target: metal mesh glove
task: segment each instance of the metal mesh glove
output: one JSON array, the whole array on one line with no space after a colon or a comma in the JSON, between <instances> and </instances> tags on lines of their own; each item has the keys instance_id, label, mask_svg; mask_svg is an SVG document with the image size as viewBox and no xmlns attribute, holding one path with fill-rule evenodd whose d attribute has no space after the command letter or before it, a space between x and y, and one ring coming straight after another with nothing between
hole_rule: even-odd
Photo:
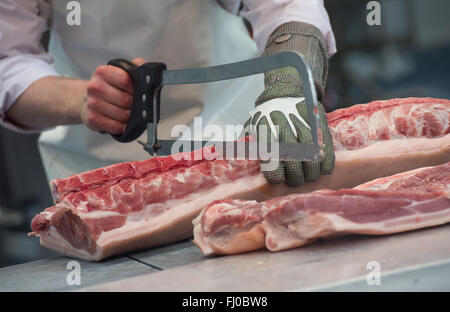
<instances>
[{"instance_id":1,"label":"metal mesh glove","mask_svg":"<svg viewBox=\"0 0 450 312\"><path fill-rule=\"evenodd\" d=\"M298 114L286 114L282 112L291 110L279 106L284 102L273 99L289 97L294 98L303 98L302 82L295 68L283 68L265 73L265 89L254 105L272 105L270 111L263 116L258 112L245 123L244 129L251 124L257 127L263 125L271 132L270 122L279 128L278 138L280 142L297 143L312 143L312 138L308 124L308 119L305 101L300 101L295 106ZM309 24L296 22L292 22L283 25L276 29L269 39L263 55L267 55L285 51L295 51L301 53L311 68L319 100L322 98L328 71L328 62L326 46L321 31ZM316 180L321 173L331 173L334 168L335 157L333 149L332 137L328 126L324 108L319 102L321 122L321 129L324 129L323 136L325 147L325 158L320 162L309 162L289 161L281 162L275 171L265 171L264 174L269 183L279 183L284 182L292 186L297 186L307 182ZM266 138L271 138L269 133Z\"/></svg>"}]
</instances>

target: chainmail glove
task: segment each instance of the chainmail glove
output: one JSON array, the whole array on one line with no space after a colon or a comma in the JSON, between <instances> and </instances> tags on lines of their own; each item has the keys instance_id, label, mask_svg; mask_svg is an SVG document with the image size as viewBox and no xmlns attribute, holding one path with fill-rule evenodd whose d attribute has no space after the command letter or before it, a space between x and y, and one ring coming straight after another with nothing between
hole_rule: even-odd
<instances>
[{"instance_id":1,"label":"chainmail glove","mask_svg":"<svg viewBox=\"0 0 450 312\"><path fill-rule=\"evenodd\" d=\"M303 96L302 82L296 70L290 67L267 72L265 76L265 89L255 102L256 107L252 115L244 126L244 130L253 129L257 132L260 126L265 126L268 141L273 134L280 142L297 143L312 143L312 138L309 126L306 105ZM322 97L327 77L328 63L326 48L322 33L312 25L298 22L292 22L283 25L276 29L269 39L263 55L267 55L285 51L295 51L301 53L309 65L313 75L319 101ZM292 186L297 186L317 179L321 173L327 174L332 172L334 168L335 158L331 133L328 126L325 112L323 106L319 103L321 129L323 129L323 141L325 145L325 158L320 162L285 161L280 163L274 171L264 171L265 176L269 183L279 183L284 182ZM274 126L279 126L277 134Z\"/></svg>"}]
</instances>

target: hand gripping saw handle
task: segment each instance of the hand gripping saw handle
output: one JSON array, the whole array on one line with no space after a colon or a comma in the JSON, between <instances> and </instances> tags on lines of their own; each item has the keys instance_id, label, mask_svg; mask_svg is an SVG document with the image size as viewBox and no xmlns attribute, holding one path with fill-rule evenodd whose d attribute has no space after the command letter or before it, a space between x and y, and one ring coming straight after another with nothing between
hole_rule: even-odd
<instances>
[{"instance_id":1,"label":"hand gripping saw handle","mask_svg":"<svg viewBox=\"0 0 450 312\"><path fill-rule=\"evenodd\" d=\"M306 102L308 118L312 136L312 143L297 144L296 148L300 151L299 158L317 161L323 157L323 147L319 121L320 117L316 91L312 74L307 64L301 54L294 52L283 52L229 64L200 68L173 70L167 70L167 66L163 63L151 62L138 66L124 59L113 59L107 64L121 68L129 74L133 83L134 91L130 116L124 134L111 136L119 142L130 142L136 140L147 128L147 143L143 144L145 149L151 154L155 154L160 149L167 154L175 140L158 140L157 133L157 125L160 119L160 98L163 85L204 83L231 79L258 74L284 67L294 67L298 72L303 84L303 89ZM209 141L202 141L202 146Z\"/></svg>"}]
</instances>

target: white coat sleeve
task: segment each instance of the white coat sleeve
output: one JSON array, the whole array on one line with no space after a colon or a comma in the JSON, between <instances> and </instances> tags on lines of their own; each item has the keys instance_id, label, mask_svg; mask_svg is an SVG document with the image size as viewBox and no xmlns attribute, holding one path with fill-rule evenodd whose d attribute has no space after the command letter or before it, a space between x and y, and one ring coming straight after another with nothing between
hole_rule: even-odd
<instances>
[{"instance_id":1,"label":"white coat sleeve","mask_svg":"<svg viewBox=\"0 0 450 312\"><path fill-rule=\"evenodd\" d=\"M41 36L47 27L49 5L42 0L0 0L0 124L15 131L24 132L35 132L40 130L24 128L14 124L6 119L5 115L7 111L15 102L22 93L34 82L41 78L48 76L59 76L51 65L52 61L52 57L46 52L40 43Z\"/></svg>"},{"instance_id":2,"label":"white coat sleeve","mask_svg":"<svg viewBox=\"0 0 450 312\"><path fill-rule=\"evenodd\" d=\"M283 24L290 22L304 22L315 26L321 31L327 44L327 51L330 58L336 51L336 45L328 14L324 6L323 0L274 0L270 1L252 0L218 0L222 7L233 13L238 13L241 1L243 5L240 14L250 22L252 26L254 39L261 54L264 49L269 36L275 29Z\"/></svg>"}]
</instances>

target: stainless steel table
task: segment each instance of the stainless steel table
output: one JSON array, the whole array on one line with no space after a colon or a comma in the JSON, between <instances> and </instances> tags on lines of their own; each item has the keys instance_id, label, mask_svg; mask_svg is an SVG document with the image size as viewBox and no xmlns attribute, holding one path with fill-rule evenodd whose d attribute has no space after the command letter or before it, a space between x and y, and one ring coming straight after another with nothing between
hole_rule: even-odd
<instances>
[{"instance_id":1,"label":"stainless steel table","mask_svg":"<svg viewBox=\"0 0 450 312\"><path fill-rule=\"evenodd\" d=\"M0 269L0 290L50 291L225 291L398 291L422 290L427 291L443 290L450 291L450 225L443 226L387 236L348 236L323 240L304 247L277 253L273 253L263 250L246 254L222 257L204 257L196 247L189 241L133 253L126 256L113 258L99 263L91 263L80 261L81 271L81 286L68 286L65 279L69 272L66 268L67 263L73 259L62 257L23 264ZM366 279L373 268L367 268L367 264L375 260L380 266L380 285L369 286Z\"/></svg>"}]
</instances>

